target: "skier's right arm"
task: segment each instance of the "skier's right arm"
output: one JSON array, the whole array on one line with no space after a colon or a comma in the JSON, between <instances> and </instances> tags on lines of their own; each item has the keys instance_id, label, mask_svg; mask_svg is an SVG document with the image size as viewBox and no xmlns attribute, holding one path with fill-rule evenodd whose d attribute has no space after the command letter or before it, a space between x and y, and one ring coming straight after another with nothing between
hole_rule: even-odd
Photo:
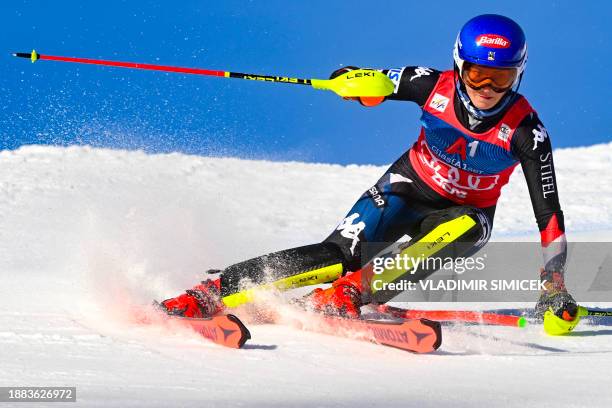
<instances>
[{"instance_id":1,"label":"skier's right arm","mask_svg":"<svg viewBox=\"0 0 612 408\"><path fill-rule=\"evenodd\" d=\"M441 72L430 68L415 66L408 66L403 68L393 69L384 69L381 71L391 79L395 86L394 93L385 97L376 97L344 98L358 101L364 106L376 106L386 100L398 100L415 102L421 107L426 103L438 80ZM330 80L346 72L359 68L354 66L346 66L335 71L330 76Z\"/></svg>"}]
</instances>

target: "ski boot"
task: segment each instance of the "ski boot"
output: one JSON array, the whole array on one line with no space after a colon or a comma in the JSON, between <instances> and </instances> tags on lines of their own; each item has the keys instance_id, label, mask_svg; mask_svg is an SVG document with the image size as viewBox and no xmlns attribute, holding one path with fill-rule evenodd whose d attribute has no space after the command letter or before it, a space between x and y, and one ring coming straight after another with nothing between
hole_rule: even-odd
<instances>
[{"instance_id":1,"label":"ski boot","mask_svg":"<svg viewBox=\"0 0 612 408\"><path fill-rule=\"evenodd\" d=\"M360 276L360 272L356 272L350 275L342 277L333 282L332 287L325 289L318 288L311 292L302 299L301 303L306 309L326 314L327 315L354 318L359 318L361 313L360 309L363 304L360 287L361 287Z\"/></svg>"},{"instance_id":2,"label":"ski boot","mask_svg":"<svg viewBox=\"0 0 612 408\"><path fill-rule=\"evenodd\" d=\"M566 321L572 321L578 316L578 305L572 296L567 292L562 273L554 272L550 273L541 268L540 273L544 288L535 307L535 317L542 320L548 310L557 317Z\"/></svg>"},{"instance_id":3,"label":"ski boot","mask_svg":"<svg viewBox=\"0 0 612 408\"><path fill-rule=\"evenodd\" d=\"M222 311L224 307L220 294L220 279L213 280L209 279L185 291L185 293L173 298L167 299L162 302L157 304L160 309L169 315L176 316L194 318L201 318L210 317Z\"/></svg>"},{"instance_id":4,"label":"ski boot","mask_svg":"<svg viewBox=\"0 0 612 408\"><path fill-rule=\"evenodd\" d=\"M568 293L564 283L562 274L554 273L549 275L544 284L545 289L542 292L535 308L535 314L536 318L543 321L545 332L551 335L561 335L569 333L576 327L580 320L579 311L579 307L573 297ZM544 275L543 269L540 275Z\"/></svg>"}]
</instances>

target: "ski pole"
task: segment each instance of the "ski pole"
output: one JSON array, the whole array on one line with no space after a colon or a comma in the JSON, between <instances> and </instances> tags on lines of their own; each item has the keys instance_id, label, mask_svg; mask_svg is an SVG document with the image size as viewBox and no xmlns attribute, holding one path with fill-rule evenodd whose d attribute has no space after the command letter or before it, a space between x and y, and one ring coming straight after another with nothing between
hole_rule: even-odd
<instances>
[{"instance_id":1,"label":"ski pole","mask_svg":"<svg viewBox=\"0 0 612 408\"><path fill-rule=\"evenodd\" d=\"M290 77L240 73L227 71L180 67L116 61L48 55L39 54L34 50L30 53L12 53L16 57L30 59L33 63L39 60L44 60L97 65L169 72L210 76L282 83L313 86L314 89L330 90L342 97L382 97L391 94L394 89L394 84L386 75L378 71L362 69L354 70L348 72L330 80L294 78Z\"/></svg>"},{"instance_id":2,"label":"ski pole","mask_svg":"<svg viewBox=\"0 0 612 408\"><path fill-rule=\"evenodd\" d=\"M582 306L579 306L579 316L587 316L608 317L612 317L612 311L606 311L590 309L587 308Z\"/></svg>"},{"instance_id":3,"label":"ski pole","mask_svg":"<svg viewBox=\"0 0 612 408\"><path fill-rule=\"evenodd\" d=\"M507 315L474 311L435 310L416 310L404 309L386 305L380 305L377 309L381 312L390 314L395 317L410 319L424 318L433 320L444 321L458 321L472 323L482 323L495 325L519 327L525 327L527 323L525 318L521 316Z\"/></svg>"}]
</instances>

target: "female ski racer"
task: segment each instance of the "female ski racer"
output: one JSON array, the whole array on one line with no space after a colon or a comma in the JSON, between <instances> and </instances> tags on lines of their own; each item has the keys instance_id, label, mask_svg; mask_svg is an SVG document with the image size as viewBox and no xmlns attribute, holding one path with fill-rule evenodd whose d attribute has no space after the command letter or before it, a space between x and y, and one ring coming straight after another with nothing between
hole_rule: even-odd
<instances>
[{"instance_id":1,"label":"female ski racer","mask_svg":"<svg viewBox=\"0 0 612 408\"><path fill-rule=\"evenodd\" d=\"M372 300L371 275L365 276L364 267L372 259L364 253L364 243L394 242L406 235L413 238L404 247L424 242L429 246L451 236L463 245L453 249L452 256L469 256L483 247L490 237L497 200L515 167L520 163L527 183L532 205L540 232L544 261L540 274L544 287L535 309L536 316L542 316L548 310L568 321L576 320L577 304L564 286L566 246L563 214L560 207L549 135L534 109L517 91L526 67L527 47L525 36L519 25L507 17L489 14L477 16L466 23L459 33L454 46L454 69L445 71L416 66L381 71L396 85L390 96L353 98L365 106L375 106L386 100L409 101L418 104L422 111L422 126L418 139L356 203L327 239L320 243L281 251L232 265L214 275L179 296L163 301L160 305L168 314L191 317L206 317L252 299L246 286L270 285L283 288L334 281L328 289L316 289L300 301L311 310L348 317L359 317L361 306ZM423 270L412 274L413 281L427 277L434 270ZM346 67L333 72L332 78L356 68ZM383 302L398 292L391 292Z\"/></svg>"}]
</instances>

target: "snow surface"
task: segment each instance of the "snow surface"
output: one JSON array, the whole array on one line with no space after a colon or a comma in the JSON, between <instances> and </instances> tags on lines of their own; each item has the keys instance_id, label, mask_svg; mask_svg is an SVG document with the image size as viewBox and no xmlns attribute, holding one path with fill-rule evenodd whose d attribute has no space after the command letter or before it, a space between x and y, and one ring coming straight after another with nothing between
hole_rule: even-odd
<instances>
[{"instance_id":1,"label":"snow surface","mask_svg":"<svg viewBox=\"0 0 612 408\"><path fill-rule=\"evenodd\" d=\"M65 148L30 146L0 153L0 386L77 386L78 406L161 406L278 407L321 406L357 407L530 406L612 406L609 378L612 367L612 331L609 327L581 325L574 335L560 338L546 337L538 326L525 329L480 327L446 327L442 349L432 355L416 355L363 342L300 331L287 326L251 325L253 338L243 350L226 349L206 342L190 331L170 332L160 327L134 324L127 316L132 307L174 295L198 281L203 271L271 251L315 242L325 238L358 196L382 174L385 167L271 162L189 156L180 154L149 155L145 153L76 147ZM558 181L569 237L609 241L612 236L612 144L555 151ZM538 238L523 176L515 174L499 202L494 238Z\"/></svg>"}]
</instances>

